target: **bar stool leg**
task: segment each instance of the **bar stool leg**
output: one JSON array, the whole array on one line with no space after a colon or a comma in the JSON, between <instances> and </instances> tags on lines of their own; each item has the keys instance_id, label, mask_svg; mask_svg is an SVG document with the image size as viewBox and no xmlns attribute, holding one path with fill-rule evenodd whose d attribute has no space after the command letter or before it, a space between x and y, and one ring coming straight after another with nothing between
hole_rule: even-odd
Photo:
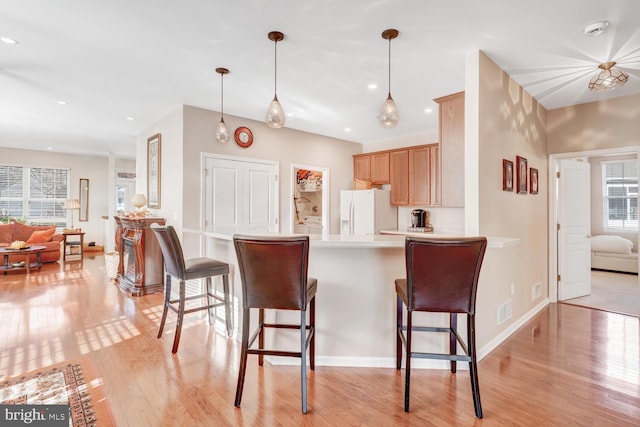
<instances>
[{"instance_id":1,"label":"bar stool leg","mask_svg":"<svg viewBox=\"0 0 640 427\"><path fill-rule=\"evenodd\" d=\"M259 329L258 342L258 349L262 350L263 348L264 350L264 334L265 330L264 323L264 309L259 309L259 320L258 318L259 325L260 331ZM263 366L264 358L263 354L259 354L258 357L259 366Z\"/></svg>"},{"instance_id":2,"label":"bar stool leg","mask_svg":"<svg viewBox=\"0 0 640 427\"><path fill-rule=\"evenodd\" d=\"M467 337L468 349L471 360L469 363L470 374L472 393L474 401L474 407L477 418L483 418L480 396L478 377L476 354L475 335L475 315L467 314Z\"/></svg>"},{"instance_id":3,"label":"bar stool leg","mask_svg":"<svg viewBox=\"0 0 640 427\"><path fill-rule=\"evenodd\" d=\"M405 378L405 401L404 408L405 412L409 412L410 381L411 359L412 328L412 311L408 309L407 314L407 319L406 342L406 355Z\"/></svg>"},{"instance_id":4,"label":"bar stool leg","mask_svg":"<svg viewBox=\"0 0 640 427\"><path fill-rule=\"evenodd\" d=\"M300 325L300 334L301 356L301 391L302 409L302 413L307 414L307 389L306 366L306 311L301 310Z\"/></svg>"},{"instance_id":5,"label":"bar stool leg","mask_svg":"<svg viewBox=\"0 0 640 427\"><path fill-rule=\"evenodd\" d=\"M313 370L315 369L315 340L316 336L315 329L315 296L310 303L310 325L312 334L310 344L310 369Z\"/></svg>"},{"instance_id":6,"label":"bar stool leg","mask_svg":"<svg viewBox=\"0 0 640 427\"><path fill-rule=\"evenodd\" d=\"M457 332L457 313L450 313L450 331L449 335L450 343L450 355L455 355L457 352L457 341L456 336L454 332ZM456 373L457 367L456 361L452 360L450 363L452 373Z\"/></svg>"},{"instance_id":7,"label":"bar stool leg","mask_svg":"<svg viewBox=\"0 0 640 427\"><path fill-rule=\"evenodd\" d=\"M403 345L401 337L403 324L403 304L401 299L398 295L397 299L397 303L396 312L397 318L396 341L396 369L399 370L401 369L401 363L402 357Z\"/></svg>"},{"instance_id":8,"label":"bar stool leg","mask_svg":"<svg viewBox=\"0 0 640 427\"><path fill-rule=\"evenodd\" d=\"M246 370L248 352L248 348L250 316L250 308L243 308L242 336L241 341L241 351L239 371L234 406L239 407L241 403Z\"/></svg>"},{"instance_id":9,"label":"bar stool leg","mask_svg":"<svg viewBox=\"0 0 640 427\"><path fill-rule=\"evenodd\" d=\"M167 316L168 309L171 292L171 276L167 274L166 277L165 293L164 298L163 312L161 321L157 338L161 338L165 324Z\"/></svg>"},{"instance_id":10,"label":"bar stool leg","mask_svg":"<svg viewBox=\"0 0 640 427\"><path fill-rule=\"evenodd\" d=\"M213 296L215 291L212 285L212 278L208 276L205 280L206 284L206 305L210 306L215 303L215 299ZM208 320L210 325L213 325L215 320L215 308L211 307L207 310L208 312Z\"/></svg>"},{"instance_id":11,"label":"bar stool leg","mask_svg":"<svg viewBox=\"0 0 640 427\"><path fill-rule=\"evenodd\" d=\"M224 273L223 278L223 290L224 294L225 314L225 319L227 332L227 336L230 337L233 335L232 309L231 304L231 298L229 290L229 284L228 275Z\"/></svg>"},{"instance_id":12,"label":"bar stool leg","mask_svg":"<svg viewBox=\"0 0 640 427\"><path fill-rule=\"evenodd\" d=\"M181 280L180 283L180 293L179 298L177 322L175 335L173 344L172 353L174 354L177 352L180 339L182 326L184 317L185 306L186 302L185 300L186 296L186 289L185 281Z\"/></svg>"}]
</instances>

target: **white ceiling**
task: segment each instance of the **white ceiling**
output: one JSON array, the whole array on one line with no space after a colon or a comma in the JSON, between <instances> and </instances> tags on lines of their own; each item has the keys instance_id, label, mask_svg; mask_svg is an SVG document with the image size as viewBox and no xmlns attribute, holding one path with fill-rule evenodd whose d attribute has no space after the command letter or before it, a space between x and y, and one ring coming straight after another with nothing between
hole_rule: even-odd
<instances>
[{"instance_id":1,"label":"white ceiling","mask_svg":"<svg viewBox=\"0 0 640 427\"><path fill-rule=\"evenodd\" d=\"M74 153L111 154L134 157L135 136L182 104L220 111L220 76L214 71L217 66L231 69L224 81L225 113L262 121L274 93L274 43L266 38L269 31L280 30L286 39L278 44L278 96L288 117L286 127L363 143L382 141L417 133L437 134L437 107L432 99L464 90L465 55L480 48L548 109L640 93L640 0L542 0L536 1L486 0L431 1L423 0L184 0L180 1L158 0L1 0L0 5L0 36L19 40L19 45L0 44L0 146ZM388 42L381 37L382 30L395 27L401 34L391 44L391 92L401 111L397 128L383 129L375 119L387 93ZM614 60L631 76L625 87L602 93L590 93L587 86L599 63ZM598 20L609 20L609 29L598 37L584 36L584 26Z\"/></svg>"}]
</instances>

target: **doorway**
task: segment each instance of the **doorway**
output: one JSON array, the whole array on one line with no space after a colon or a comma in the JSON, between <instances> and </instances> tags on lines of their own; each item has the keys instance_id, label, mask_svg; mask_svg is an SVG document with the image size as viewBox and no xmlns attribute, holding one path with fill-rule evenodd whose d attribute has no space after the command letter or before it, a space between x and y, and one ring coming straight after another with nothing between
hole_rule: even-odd
<instances>
[{"instance_id":1,"label":"doorway","mask_svg":"<svg viewBox=\"0 0 640 427\"><path fill-rule=\"evenodd\" d=\"M578 158L592 164L592 171L596 171L602 167L600 163L605 159L621 158L625 156L630 157L638 161L638 147L633 147L550 155L549 160L549 243L549 298L551 302L557 302L562 300L562 292L559 286L559 279L562 280L561 261L567 254L560 243L560 233L557 224L562 225L559 218L562 203L566 205L569 200L563 193L556 174L559 170L561 161ZM604 224L603 213L604 209L602 175L599 173L594 175L590 182L583 183L590 188L593 201L591 202L590 209L592 218L588 235L595 234L617 234L609 230L603 230ZM590 261L578 266L579 270L571 273L587 276L593 280L595 273L591 271ZM637 252L638 231L636 230L630 236L637 243L633 250ZM638 276L633 276L632 279L639 287ZM602 280L599 276L595 280Z\"/></svg>"},{"instance_id":2,"label":"doorway","mask_svg":"<svg viewBox=\"0 0 640 427\"><path fill-rule=\"evenodd\" d=\"M292 180L291 185L291 216L290 232L297 234L325 234L329 232L329 204L330 174L328 168L298 164L292 164L291 173Z\"/></svg>"}]
</instances>

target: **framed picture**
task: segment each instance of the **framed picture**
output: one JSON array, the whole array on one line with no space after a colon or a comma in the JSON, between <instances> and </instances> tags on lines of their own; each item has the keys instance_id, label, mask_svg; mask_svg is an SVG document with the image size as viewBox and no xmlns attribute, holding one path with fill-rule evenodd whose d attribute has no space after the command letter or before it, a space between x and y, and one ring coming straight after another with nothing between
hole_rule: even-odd
<instances>
[{"instance_id":1,"label":"framed picture","mask_svg":"<svg viewBox=\"0 0 640 427\"><path fill-rule=\"evenodd\" d=\"M502 187L503 191L507 191L512 192L513 190L513 162L505 159L503 159L503 185Z\"/></svg>"},{"instance_id":2,"label":"framed picture","mask_svg":"<svg viewBox=\"0 0 640 427\"><path fill-rule=\"evenodd\" d=\"M160 208L161 204L161 134L158 133L148 138L147 143L147 206L150 208Z\"/></svg>"},{"instance_id":3,"label":"framed picture","mask_svg":"<svg viewBox=\"0 0 640 427\"><path fill-rule=\"evenodd\" d=\"M529 179L530 185L530 194L538 194L538 170L534 168L529 168L530 174Z\"/></svg>"},{"instance_id":4,"label":"framed picture","mask_svg":"<svg viewBox=\"0 0 640 427\"><path fill-rule=\"evenodd\" d=\"M516 155L517 182L516 183L517 193L520 194L527 194L527 159Z\"/></svg>"}]
</instances>

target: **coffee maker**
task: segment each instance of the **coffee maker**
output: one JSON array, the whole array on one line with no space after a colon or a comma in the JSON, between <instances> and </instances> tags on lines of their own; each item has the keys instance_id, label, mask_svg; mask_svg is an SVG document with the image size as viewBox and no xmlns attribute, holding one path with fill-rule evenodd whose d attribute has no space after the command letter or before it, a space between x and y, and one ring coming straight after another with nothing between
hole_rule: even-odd
<instances>
[{"instance_id":1,"label":"coffee maker","mask_svg":"<svg viewBox=\"0 0 640 427\"><path fill-rule=\"evenodd\" d=\"M411 213L411 226L414 228L420 228L425 227L426 221L426 213L427 212L422 209L414 209Z\"/></svg>"},{"instance_id":2,"label":"coffee maker","mask_svg":"<svg viewBox=\"0 0 640 427\"><path fill-rule=\"evenodd\" d=\"M411 213L411 226L408 231L417 232L429 232L433 231L433 228L429 222L429 213L422 209L414 209Z\"/></svg>"}]
</instances>

